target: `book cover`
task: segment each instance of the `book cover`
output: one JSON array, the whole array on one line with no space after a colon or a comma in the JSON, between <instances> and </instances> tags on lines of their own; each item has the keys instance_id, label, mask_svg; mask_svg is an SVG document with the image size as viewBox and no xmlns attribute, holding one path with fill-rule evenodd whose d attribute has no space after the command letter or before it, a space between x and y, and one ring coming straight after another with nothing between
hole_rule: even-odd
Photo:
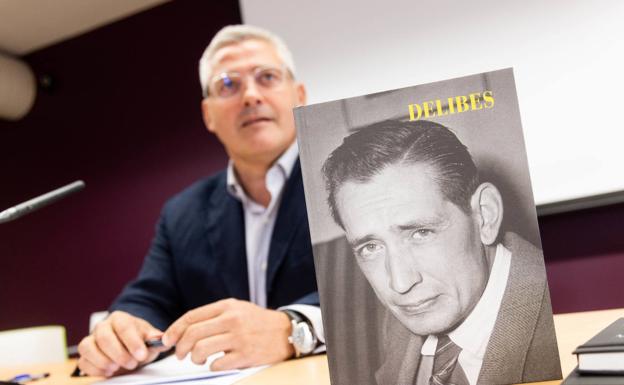
<instances>
[{"instance_id":1,"label":"book cover","mask_svg":"<svg viewBox=\"0 0 624 385\"><path fill-rule=\"evenodd\" d=\"M508 69L297 108L295 112L306 199L326 340L332 385L373 384L387 385L430 384L510 384L562 378L547 282L512 69Z\"/></svg>"},{"instance_id":2,"label":"book cover","mask_svg":"<svg viewBox=\"0 0 624 385\"><path fill-rule=\"evenodd\" d=\"M582 345L578 346L573 353L577 355L578 363L578 371L582 373L615 373L624 374L624 318L619 318Z\"/></svg>"},{"instance_id":3,"label":"book cover","mask_svg":"<svg viewBox=\"0 0 624 385\"><path fill-rule=\"evenodd\" d=\"M588 374L584 374L579 372L577 368L571 372L561 384L562 385L620 385L624 384L624 375L610 375Z\"/></svg>"}]
</instances>

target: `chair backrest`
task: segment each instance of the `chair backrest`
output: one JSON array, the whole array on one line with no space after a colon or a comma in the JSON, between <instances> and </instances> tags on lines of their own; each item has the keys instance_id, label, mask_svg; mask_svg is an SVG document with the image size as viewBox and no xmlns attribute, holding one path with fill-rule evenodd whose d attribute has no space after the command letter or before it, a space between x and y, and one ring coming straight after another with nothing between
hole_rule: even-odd
<instances>
[{"instance_id":1,"label":"chair backrest","mask_svg":"<svg viewBox=\"0 0 624 385\"><path fill-rule=\"evenodd\" d=\"M50 326L44 326L10 330L0 331L0 366L65 362L67 358L66 332L64 326L52 325Z\"/></svg>"}]
</instances>

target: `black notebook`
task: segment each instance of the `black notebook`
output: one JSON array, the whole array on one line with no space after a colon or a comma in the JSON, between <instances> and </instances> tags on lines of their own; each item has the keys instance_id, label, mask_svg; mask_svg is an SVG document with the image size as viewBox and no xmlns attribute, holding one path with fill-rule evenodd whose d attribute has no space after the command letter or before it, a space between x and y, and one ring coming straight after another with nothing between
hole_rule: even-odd
<instances>
[{"instance_id":1,"label":"black notebook","mask_svg":"<svg viewBox=\"0 0 624 385\"><path fill-rule=\"evenodd\" d=\"M560 385L624 385L624 375L611 375L589 374L579 373L578 368L576 368Z\"/></svg>"},{"instance_id":2,"label":"black notebook","mask_svg":"<svg viewBox=\"0 0 624 385\"><path fill-rule=\"evenodd\" d=\"M601 331L585 343L579 346L573 353L577 355L578 363L578 372L585 373L620 374L624 375L624 318L620 318ZM624 385L624 382L619 383Z\"/></svg>"}]
</instances>

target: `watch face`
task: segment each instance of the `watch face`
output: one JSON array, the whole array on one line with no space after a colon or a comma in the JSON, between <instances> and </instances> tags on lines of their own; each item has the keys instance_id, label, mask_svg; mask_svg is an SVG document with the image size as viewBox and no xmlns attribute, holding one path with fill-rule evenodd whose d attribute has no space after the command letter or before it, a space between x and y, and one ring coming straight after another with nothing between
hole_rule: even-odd
<instances>
[{"instance_id":1,"label":"watch face","mask_svg":"<svg viewBox=\"0 0 624 385\"><path fill-rule=\"evenodd\" d=\"M293 333L293 339L294 343L296 346L301 347L304 341L304 335L305 331L303 330L304 324L300 323L294 328Z\"/></svg>"},{"instance_id":2,"label":"watch face","mask_svg":"<svg viewBox=\"0 0 624 385\"><path fill-rule=\"evenodd\" d=\"M309 327L307 323L298 323L293 329L292 335L293 339L293 344L300 353L305 354L310 353L314 348L315 340Z\"/></svg>"}]
</instances>

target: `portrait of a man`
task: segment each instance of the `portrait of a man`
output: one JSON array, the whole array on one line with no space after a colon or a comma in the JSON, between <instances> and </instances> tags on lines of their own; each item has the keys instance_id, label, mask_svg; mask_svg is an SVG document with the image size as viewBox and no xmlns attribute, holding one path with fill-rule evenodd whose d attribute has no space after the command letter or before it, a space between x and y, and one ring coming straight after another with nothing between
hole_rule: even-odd
<instances>
[{"instance_id":1,"label":"portrait of a man","mask_svg":"<svg viewBox=\"0 0 624 385\"><path fill-rule=\"evenodd\" d=\"M365 126L348 135L324 162L322 169L330 212L336 224L344 231L347 247L385 312L381 326L380 358L373 369L376 384L434 384L474 385L479 384L507 384L561 378L550 300L541 250L516 233L503 230L504 199L495 184L482 179L468 149L451 130L441 124L424 120L415 121L387 120ZM331 340L328 344L331 360Z\"/></svg>"}]
</instances>

